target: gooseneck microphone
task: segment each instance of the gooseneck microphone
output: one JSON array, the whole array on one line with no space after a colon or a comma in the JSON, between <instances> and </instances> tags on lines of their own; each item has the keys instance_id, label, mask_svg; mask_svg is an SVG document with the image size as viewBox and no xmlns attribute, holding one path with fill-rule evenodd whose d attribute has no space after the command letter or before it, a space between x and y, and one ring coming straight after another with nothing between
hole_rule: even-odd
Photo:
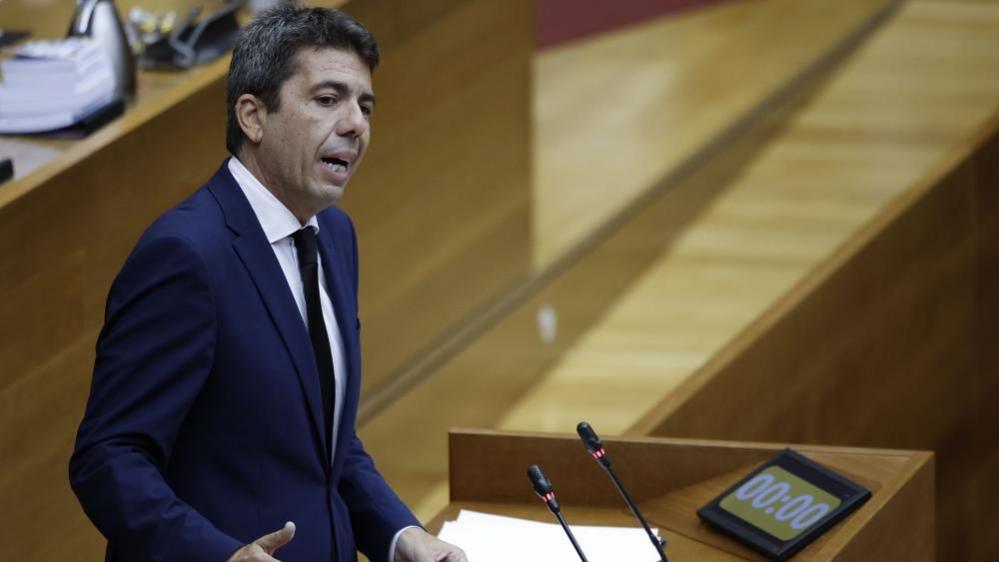
<instances>
[{"instance_id":1,"label":"gooseneck microphone","mask_svg":"<svg viewBox=\"0 0 999 562\"><path fill-rule=\"evenodd\" d=\"M538 465L531 465L527 472L533 486L535 492L539 497L547 506L557 519L571 542L582 562L588 562L584 554L572 532L562 515L551 483Z\"/></svg>"},{"instance_id":2,"label":"gooseneck microphone","mask_svg":"<svg viewBox=\"0 0 999 562\"><path fill-rule=\"evenodd\" d=\"M642 525L660 557L662 562L669 562L664 552L666 540L657 538L613 470L609 459L601 441L590 425L586 422L580 422L577 426L577 431L586 449L608 474L617 489L634 515Z\"/></svg>"}]
</instances>

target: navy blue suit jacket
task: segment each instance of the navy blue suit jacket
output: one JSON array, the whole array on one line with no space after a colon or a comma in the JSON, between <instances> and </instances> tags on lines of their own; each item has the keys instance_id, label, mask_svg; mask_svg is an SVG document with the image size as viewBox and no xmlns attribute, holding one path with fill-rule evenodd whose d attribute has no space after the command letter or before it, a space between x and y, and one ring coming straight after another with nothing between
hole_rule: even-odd
<instances>
[{"instance_id":1,"label":"navy blue suit jacket","mask_svg":"<svg viewBox=\"0 0 999 562\"><path fill-rule=\"evenodd\" d=\"M296 537L276 555L288 562L338 561L354 561L358 548L374 561L384 561L395 532L417 521L381 478L354 431L360 384L360 326L357 316L358 265L355 233L348 216L334 207L319 213L319 246L328 287L344 342L347 370L341 421L332 467L324 452L320 386L308 333L275 255L242 191L224 164L209 182L178 206L157 220L143 235L112 285L99 340L91 392L70 465L70 482L88 516L108 540L108 560L123 561L224 562L238 547L279 528L289 519L297 524Z\"/></svg>"}]
</instances>

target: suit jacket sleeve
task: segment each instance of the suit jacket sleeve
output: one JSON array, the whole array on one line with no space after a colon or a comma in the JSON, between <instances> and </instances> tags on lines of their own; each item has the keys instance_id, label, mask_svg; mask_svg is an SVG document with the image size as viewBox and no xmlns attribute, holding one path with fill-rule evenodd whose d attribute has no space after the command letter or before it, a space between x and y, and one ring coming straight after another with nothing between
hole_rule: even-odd
<instances>
[{"instance_id":1,"label":"suit jacket sleeve","mask_svg":"<svg viewBox=\"0 0 999 562\"><path fill-rule=\"evenodd\" d=\"M419 526L419 522L391 489L376 469L370 457L365 453L361 441L354 434L345 464L340 490L350 512L352 525L358 547L372 562L388 562L390 546L396 532L408 526Z\"/></svg>"},{"instance_id":2,"label":"suit jacket sleeve","mask_svg":"<svg viewBox=\"0 0 999 562\"><path fill-rule=\"evenodd\" d=\"M344 462L344 471L339 490L350 511L352 525L358 547L372 562L387 562L392 540L398 530L411 526L420 526L419 522L381 476L354 430L354 420L350 420L351 437ZM355 300L359 283L358 274L358 257L356 235L352 224L347 218L352 246L352 262ZM347 329L357 329L352 325Z\"/></svg>"},{"instance_id":3,"label":"suit jacket sleeve","mask_svg":"<svg viewBox=\"0 0 999 562\"><path fill-rule=\"evenodd\" d=\"M99 338L91 392L69 468L72 486L89 518L120 554L129 559L222 562L242 545L177 497L163 476L181 424L212 369L216 324L211 282L202 258L192 244L177 235L142 239L114 282L108 300L104 327Z\"/></svg>"}]
</instances>

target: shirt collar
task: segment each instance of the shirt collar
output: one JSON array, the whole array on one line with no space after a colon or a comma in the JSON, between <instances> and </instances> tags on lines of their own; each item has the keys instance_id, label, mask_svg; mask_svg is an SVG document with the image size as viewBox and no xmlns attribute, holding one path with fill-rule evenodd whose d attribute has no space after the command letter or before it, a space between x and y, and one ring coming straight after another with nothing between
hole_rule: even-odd
<instances>
[{"instance_id":1,"label":"shirt collar","mask_svg":"<svg viewBox=\"0 0 999 562\"><path fill-rule=\"evenodd\" d=\"M290 236L303 227L293 213L278 199L234 156L228 159L228 169L246 197L252 209L258 220L269 243L273 244ZM318 234L319 226L316 217L312 216L307 222L305 226L311 226Z\"/></svg>"}]
</instances>

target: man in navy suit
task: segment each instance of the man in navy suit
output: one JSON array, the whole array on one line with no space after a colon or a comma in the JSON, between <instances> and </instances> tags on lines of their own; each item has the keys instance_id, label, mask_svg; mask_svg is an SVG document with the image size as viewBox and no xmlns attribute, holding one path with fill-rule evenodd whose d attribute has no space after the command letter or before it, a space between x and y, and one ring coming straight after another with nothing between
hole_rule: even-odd
<instances>
[{"instance_id":1,"label":"man in navy suit","mask_svg":"<svg viewBox=\"0 0 999 562\"><path fill-rule=\"evenodd\" d=\"M369 118L375 105L370 78L379 56L373 36L355 20L336 10L284 6L261 13L242 33L233 55L228 84L229 121L226 144L233 156L192 196L156 221L143 235L112 285L98 347L91 393L70 464L71 483L86 513L108 540L108 561L240 562L247 561L354 561L358 549L375 562L463 562L464 553L426 533L381 477L354 431L360 384L360 351L357 312L358 257L354 230L348 217L334 206L362 159L370 138Z\"/></svg>"}]
</instances>

